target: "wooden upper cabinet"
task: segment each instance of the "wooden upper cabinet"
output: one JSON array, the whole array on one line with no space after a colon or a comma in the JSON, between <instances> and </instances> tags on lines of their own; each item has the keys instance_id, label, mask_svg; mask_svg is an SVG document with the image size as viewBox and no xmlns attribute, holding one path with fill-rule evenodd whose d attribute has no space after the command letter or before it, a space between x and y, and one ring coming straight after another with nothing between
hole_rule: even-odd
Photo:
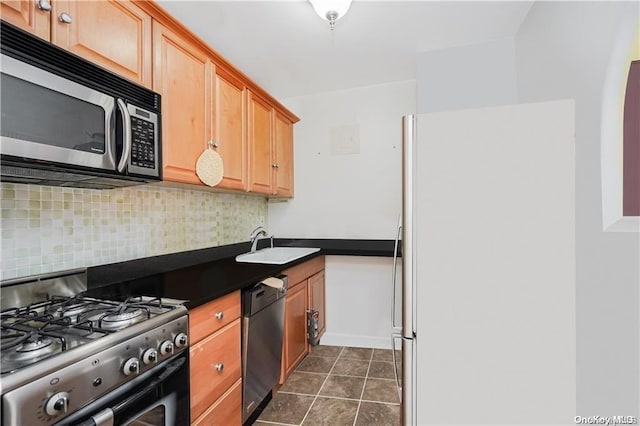
<instances>
[{"instance_id":1,"label":"wooden upper cabinet","mask_svg":"<svg viewBox=\"0 0 640 426\"><path fill-rule=\"evenodd\" d=\"M202 185L195 171L196 160L210 144L223 159L223 178L216 188L287 197L293 197L293 125L298 119L248 78L195 36L153 1L119 0L0 0L0 17L5 21L73 53L120 76L158 92L162 97L162 128L163 180Z\"/></svg>"},{"instance_id":2,"label":"wooden upper cabinet","mask_svg":"<svg viewBox=\"0 0 640 426\"><path fill-rule=\"evenodd\" d=\"M195 172L195 163L207 145L209 130L208 126L210 113L209 99L207 93L212 65L206 54L184 38L154 21L153 25L154 43L154 58L153 89L162 95L162 115L163 179L178 182L199 184L201 183Z\"/></svg>"},{"instance_id":3,"label":"wooden upper cabinet","mask_svg":"<svg viewBox=\"0 0 640 426\"><path fill-rule=\"evenodd\" d=\"M3 20L8 22L45 40L50 41L51 15L51 0L30 0L12 1L2 0L0 3L0 15Z\"/></svg>"},{"instance_id":4,"label":"wooden upper cabinet","mask_svg":"<svg viewBox=\"0 0 640 426\"><path fill-rule=\"evenodd\" d=\"M76 1L52 0L51 4L53 8L51 12L52 22L51 39L53 43L141 85L152 87L152 17L130 1L103 0L97 1ZM65 13L71 21L65 23L60 17Z\"/></svg>"},{"instance_id":5,"label":"wooden upper cabinet","mask_svg":"<svg viewBox=\"0 0 640 426\"><path fill-rule=\"evenodd\" d=\"M213 94L213 140L215 149L223 159L223 178L218 187L226 189L247 190L247 167L246 120L246 90L243 83L220 67L216 67L216 71L214 75Z\"/></svg>"},{"instance_id":6,"label":"wooden upper cabinet","mask_svg":"<svg viewBox=\"0 0 640 426\"><path fill-rule=\"evenodd\" d=\"M274 121L274 187L274 194L279 196L288 197L293 197L293 123L277 111L276 111Z\"/></svg>"},{"instance_id":7,"label":"wooden upper cabinet","mask_svg":"<svg viewBox=\"0 0 640 426\"><path fill-rule=\"evenodd\" d=\"M249 191L254 192L268 194L272 194L272 177L273 173L272 142L272 107L258 96L249 91L248 104L248 129L249 151Z\"/></svg>"}]
</instances>

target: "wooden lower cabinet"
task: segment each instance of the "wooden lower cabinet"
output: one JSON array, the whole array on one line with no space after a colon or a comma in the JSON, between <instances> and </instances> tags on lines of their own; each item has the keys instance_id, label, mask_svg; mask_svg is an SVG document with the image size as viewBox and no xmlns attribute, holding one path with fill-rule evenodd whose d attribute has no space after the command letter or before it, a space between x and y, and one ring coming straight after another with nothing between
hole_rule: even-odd
<instances>
[{"instance_id":1,"label":"wooden lower cabinet","mask_svg":"<svg viewBox=\"0 0 640 426\"><path fill-rule=\"evenodd\" d=\"M189 329L191 346L240 317L240 292L239 290L200 306L196 307L189 312L190 327Z\"/></svg>"},{"instance_id":2,"label":"wooden lower cabinet","mask_svg":"<svg viewBox=\"0 0 640 426\"><path fill-rule=\"evenodd\" d=\"M319 319L318 330L321 337L326 330L325 307L325 275L324 271L320 271L308 279L309 308L313 308L319 311L320 314Z\"/></svg>"},{"instance_id":3,"label":"wooden lower cabinet","mask_svg":"<svg viewBox=\"0 0 640 426\"><path fill-rule=\"evenodd\" d=\"M192 424L204 425L223 424L228 425L241 424L242 409L241 398L242 389L241 382L241 343L240 292L236 291L206 304L193 309L189 313L189 326L191 343L190 352L190 413Z\"/></svg>"},{"instance_id":4,"label":"wooden lower cabinet","mask_svg":"<svg viewBox=\"0 0 640 426\"><path fill-rule=\"evenodd\" d=\"M283 349L281 367L280 384L284 383L287 378L310 351L310 346L307 340L307 312L312 306L320 312L320 334L322 335L326 329L325 308L325 284L324 273L325 261L324 257L320 256L286 270L282 272L289 277L289 287L286 298L285 309L285 321L283 341Z\"/></svg>"},{"instance_id":5,"label":"wooden lower cabinet","mask_svg":"<svg viewBox=\"0 0 640 426\"><path fill-rule=\"evenodd\" d=\"M242 399L242 380L240 379L235 384L198 418L192 422L193 425L202 426L228 426L241 425L242 421L241 410L237 408L241 407Z\"/></svg>"},{"instance_id":6,"label":"wooden lower cabinet","mask_svg":"<svg viewBox=\"0 0 640 426\"><path fill-rule=\"evenodd\" d=\"M289 288L286 298L285 309L285 322L283 344L283 351L280 383L283 383L301 360L308 354L309 350L306 333L307 288L306 281L303 281Z\"/></svg>"}]
</instances>

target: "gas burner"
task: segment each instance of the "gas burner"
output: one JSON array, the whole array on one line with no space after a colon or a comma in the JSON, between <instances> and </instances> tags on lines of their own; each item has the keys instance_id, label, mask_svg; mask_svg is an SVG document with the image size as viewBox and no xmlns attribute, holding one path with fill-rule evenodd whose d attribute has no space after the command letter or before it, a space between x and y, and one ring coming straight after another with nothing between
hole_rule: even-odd
<instances>
[{"instance_id":1,"label":"gas burner","mask_svg":"<svg viewBox=\"0 0 640 426\"><path fill-rule=\"evenodd\" d=\"M23 332L3 328L0 333L0 349L4 350L15 346L27 338L27 334Z\"/></svg>"},{"instance_id":2,"label":"gas burner","mask_svg":"<svg viewBox=\"0 0 640 426\"><path fill-rule=\"evenodd\" d=\"M28 339L16 348L16 352L30 352L34 351L43 350L49 346L54 342L50 338L37 335Z\"/></svg>"},{"instance_id":3,"label":"gas burner","mask_svg":"<svg viewBox=\"0 0 640 426\"><path fill-rule=\"evenodd\" d=\"M28 337L26 340L15 347L16 348L6 355L6 360L13 361L25 361L29 360L34 361L58 352L62 352L62 345L60 341L36 334Z\"/></svg>"},{"instance_id":4,"label":"gas burner","mask_svg":"<svg viewBox=\"0 0 640 426\"><path fill-rule=\"evenodd\" d=\"M54 316L58 318L69 318L72 323L77 322L78 316L85 312L89 309L86 303L77 303L75 304L58 306L54 306L50 313Z\"/></svg>"},{"instance_id":5,"label":"gas burner","mask_svg":"<svg viewBox=\"0 0 640 426\"><path fill-rule=\"evenodd\" d=\"M120 312L110 313L102 317L99 321L99 327L108 330L118 330L142 321L146 319L145 311L142 309L135 309Z\"/></svg>"}]
</instances>

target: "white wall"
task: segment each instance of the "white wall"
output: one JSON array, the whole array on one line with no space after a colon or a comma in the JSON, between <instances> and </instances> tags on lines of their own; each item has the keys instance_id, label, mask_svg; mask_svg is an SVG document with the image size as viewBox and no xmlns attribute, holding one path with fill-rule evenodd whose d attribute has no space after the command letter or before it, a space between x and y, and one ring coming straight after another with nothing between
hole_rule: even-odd
<instances>
[{"instance_id":1,"label":"white wall","mask_svg":"<svg viewBox=\"0 0 640 426\"><path fill-rule=\"evenodd\" d=\"M511 104L516 103L515 47L513 38L440 50L424 52L417 56L417 102L418 112L422 113Z\"/></svg>"},{"instance_id":2,"label":"white wall","mask_svg":"<svg viewBox=\"0 0 640 426\"><path fill-rule=\"evenodd\" d=\"M576 104L576 269L577 341L577 416L625 414L639 416L639 332L640 235L636 233L606 233L602 231L600 165L600 127L602 90L610 57L618 30L626 20L639 20L638 2L536 2L516 36L516 49L519 102L527 102L574 97Z\"/></svg>"},{"instance_id":3,"label":"white wall","mask_svg":"<svg viewBox=\"0 0 640 426\"><path fill-rule=\"evenodd\" d=\"M295 199L285 203L269 203L268 230L277 237L344 238L367 239L393 239L401 207L402 191L401 176L401 116L415 112L415 81L406 81L287 99L282 101L302 119L294 128ZM342 257L328 256L326 265L327 331L321 343L328 344L376 347L390 347L391 316L391 258ZM358 129L359 148L352 154L337 154L335 145L332 154L331 131L342 126Z\"/></svg>"},{"instance_id":4,"label":"white wall","mask_svg":"<svg viewBox=\"0 0 640 426\"><path fill-rule=\"evenodd\" d=\"M398 217L401 211L401 153L402 147L401 116L415 112L415 81L406 81L287 99L282 102L302 119L294 130L295 198L287 203L269 203L269 231L280 237L346 238L393 239ZM359 152L354 154L332 154L331 129L354 125L359 129Z\"/></svg>"},{"instance_id":5,"label":"white wall","mask_svg":"<svg viewBox=\"0 0 640 426\"><path fill-rule=\"evenodd\" d=\"M392 258L339 256L328 256L326 260L326 305L327 331L322 339L321 344L328 345L385 348L391 348L390 334L391 328L391 307L390 300L392 296L391 278L392 272Z\"/></svg>"}]
</instances>

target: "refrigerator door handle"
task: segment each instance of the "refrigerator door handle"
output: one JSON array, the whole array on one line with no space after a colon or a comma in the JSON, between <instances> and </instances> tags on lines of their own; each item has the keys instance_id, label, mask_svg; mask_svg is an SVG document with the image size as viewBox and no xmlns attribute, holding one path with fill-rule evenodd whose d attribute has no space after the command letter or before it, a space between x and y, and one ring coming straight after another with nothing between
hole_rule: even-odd
<instances>
[{"instance_id":1,"label":"refrigerator door handle","mask_svg":"<svg viewBox=\"0 0 640 426\"><path fill-rule=\"evenodd\" d=\"M395 342L398 340L402 341L403 337L400 333L392 333L391 336L392 358L394 373L399 399L402 402L402 388L399 377L398 371L398 367L396 355Z\"/></svg>"},{"instance_id":2,"label":"refrigerator door handle","mask_svg":"<svg viewBox=\"0 0 640 426\"><path fill-rule=\"evenodd\" d=\"M415 336L416 312L414 304L416 300L416 267L415 263L416 249L416 241L414 236L416 221L414 197L417 182L415 178L416 168L416 145L415 141L416 131L415 115L403 116L403 217L402 221L403 231L402 262L403 266L402 316L402 336L411 340Z\"/></svg>"},{"instance_id":3,"label":"refrigerator door handle","mask_svg":"<svg viewBox=\"0 0 640 426\"><path fill-rule=\"evenodd\" d=\"M400 326L396 324L396 302L397 280L397 270L398 250L400 238L402 231L402 225L399 225L397 229L395 242L394 247L393 265L392 272L393 270L392 285L392 313L391 311L392 327L395 329L399 328Z\"/></svg>"}]
</instances>

